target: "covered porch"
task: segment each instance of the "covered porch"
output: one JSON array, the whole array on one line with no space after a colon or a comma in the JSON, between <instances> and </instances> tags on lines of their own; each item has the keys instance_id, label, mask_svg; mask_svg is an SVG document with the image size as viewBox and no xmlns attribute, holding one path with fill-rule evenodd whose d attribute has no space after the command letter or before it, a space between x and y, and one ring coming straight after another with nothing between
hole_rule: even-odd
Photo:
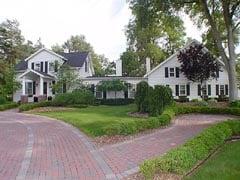
<instances>
[{"instance_id":1,"label":"covered porch","mask_svg":"<svg viewBox=\"0 0 240 180\"><path fill-rule=\"evenodd\" d=\"M19 77L22 85L20 96L20 99L19 99L22 103L35 102L46 100L50 97L51 97L55 94L52 89L52 86L55 82L55 77L49 75L49 74L42 72L29 69L31 70L28 70Z\"/></svg>"}]
</instances>

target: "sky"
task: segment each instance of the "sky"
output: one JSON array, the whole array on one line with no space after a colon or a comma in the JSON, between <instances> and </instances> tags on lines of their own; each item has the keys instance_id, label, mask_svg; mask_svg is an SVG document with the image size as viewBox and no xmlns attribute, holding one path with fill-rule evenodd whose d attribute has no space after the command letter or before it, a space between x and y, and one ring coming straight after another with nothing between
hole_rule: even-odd
<instances>
[{"instance_id":1,"label":"sky","mask_svg":"<svg viewBox=\"0 0 240 180\"><path fill-rule=\"evenodd\" d=\"M61 44L67 40L72 35L84 34L89 43L93 46L96 53L105 55L110 61L118 59L121 53L125 51L127 42L124 30L129 21L132 16L126 0L2 0L0 8L0 22L4 21L6 18L11 19L17 19L20 24L20 28L25 39L33 41L34 43L40 38L44 45L48 48L57 43ZM187 16L183 16L186 29L186 33L188 37L191 37L201 41L201 33Z\"/></svg>"}]
</instances>

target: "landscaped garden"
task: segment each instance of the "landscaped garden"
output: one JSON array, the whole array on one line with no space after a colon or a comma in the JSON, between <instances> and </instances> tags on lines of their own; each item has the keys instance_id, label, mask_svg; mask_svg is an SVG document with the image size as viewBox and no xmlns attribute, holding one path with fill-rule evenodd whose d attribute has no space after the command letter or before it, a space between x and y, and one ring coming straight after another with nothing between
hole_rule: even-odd
<instances>
[{"instance_id":1,"label":"landscaped garden","mask_svg":"<svg viewBox=\"0 0 240 180\"><path fill-rule=\"evenodd\" d=\"M240 175L240 153L239 155L240 149L240 141L235 141L237 142L231 142L227 143L221 147L221 149L209 159L198 169L189 177L186 177L187 180L192 180L190 179L199 180L204 180L209 179L213 180L226 179L239 179Z\"/></svg>"}]
</instances>

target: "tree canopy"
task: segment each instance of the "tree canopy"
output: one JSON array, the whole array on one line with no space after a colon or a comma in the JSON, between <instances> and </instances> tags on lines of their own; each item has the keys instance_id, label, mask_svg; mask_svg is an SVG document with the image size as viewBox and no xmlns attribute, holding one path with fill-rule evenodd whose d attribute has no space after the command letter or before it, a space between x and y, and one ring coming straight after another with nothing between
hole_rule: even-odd
<instances>
[{"instance_id":1,"label":"tree canopy","mask_svg":"<svg viewBox=\"0 0 240 180\"><path fill-rule=\"evenodd\" d=\"M214 56L209 53L206 49L204 49L203 45L193 45L195 46L191 46L185 50L180 51L178 55L178 59L181 64L180 69L180 70L187 78L188 79L194 82L197 82L201 84L211 78L217 78L217 75L220 69L220 64Z\"/></svg>"}]
</instances>

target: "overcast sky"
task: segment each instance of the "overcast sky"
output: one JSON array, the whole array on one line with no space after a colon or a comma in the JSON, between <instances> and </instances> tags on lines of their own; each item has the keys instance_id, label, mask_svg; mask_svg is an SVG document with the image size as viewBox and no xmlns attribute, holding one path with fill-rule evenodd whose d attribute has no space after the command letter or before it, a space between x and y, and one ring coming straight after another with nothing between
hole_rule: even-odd
<instances>
[{"instance_id":1,"label":"overcast sky","mask_svg":"<svg viewBox=\"0 0 240 180\"><path fill-rule=\"evenodd\" d=\"M57 43L61 44L72 35L82 34L86 36L87 41L91 43L97 53L103 54L112 61L118 59L120 54L126 49L126 38L124 33L124 29L131 17L131 13L125 0L2 0L0 8L0 21L7 19L5 18L16 19L20 22L20 28L25 38L34 42L40 37L45 46L48 48ZM185 23L187 36L200 40L201 38L199 31L187 17L183 18Z\"/></svg>"}]
</instances>

